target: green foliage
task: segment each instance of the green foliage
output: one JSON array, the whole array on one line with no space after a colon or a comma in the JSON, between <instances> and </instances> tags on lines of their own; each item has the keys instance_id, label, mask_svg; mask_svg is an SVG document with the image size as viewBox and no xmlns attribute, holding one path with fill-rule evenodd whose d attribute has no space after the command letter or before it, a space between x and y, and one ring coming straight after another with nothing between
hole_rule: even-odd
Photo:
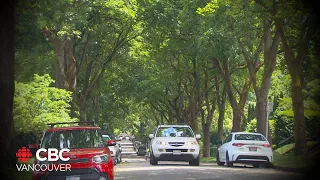
<instances>
[{"instance_id":1,"label":"green foliage","mask_svg":"<svg viewBox=\"0 0 320 180\"><path fill-rule=\"evenodd\" d=\"M279 115L283 115L289 117L293 117L292 103L292 99L289 97L286 97L279 99L279 109L277 110L277 114ZM318 104L313 100L305 100L304 103L305 107L304 105L305 110L304 114L306 118L316 117L320 117L320 105Z\"/></svg>"},{"instance_id":2,"label":"green foliage","mask_svg":"<svg viewBox=\"0 0 320 180\"><path fill-rule=\"evenodd\" d=\"M22 83L16 82L15 88L13 117L14 121L15 131L18 133L27 133L31 132L35 134L40 133L48 127L46 124L48 123L63 122L74 121L76 120L69 117L69 103L71 100L71 93L63 89L58 89L54 87L49 86L54 82L48 74L41 76L35 74L32 82L28 83Z\"/></svg>"},{"instance_id":3,"label":"green foliage","mask_svg":"<svg viewBox=\"0 0 320 180\"><path fill-rule=\"evenodd\" d=\"M247 126L245 130L247 132L257 132L257 121L255 117L254 119L252 119L249 123L248 121Z\"/></svg>"},{"instance_id":4,"label":"green foliage","mask_svg":"<svg viewBox=\"0 0 320 180\"><path fill-rule=\"evenodd\" d=\"M280 97L276 99L276 109L272 116L275 120L275 124L276 128L274 135L276 137L275 142L276 144L285 139L293 135L293 125L294 127L293 116L294 116L291 97L285 97L284 98L282 94ZM307 138L315 138L319 135L320 123L320 112L319 114L320 107L317 101L314 97L318 95L319 90L317 88L317 79L309 82L303 92L305 97L304 103L304 107L305 123L307 131Z\"/></svg>"},{"instance_id":5,"label":"green foliage","mask_svg":"<svg viewBox=\"0 0 320 180\"><path fill-rule=\"evenodd\" d=\"M214 77L218 77L222 88L224 84L212 58L216 57L228 63L230 69L232 86L236 89L233 94L240 90L249 77L245 61L241 53L238 40L242 41L251 58L258 46L262 33L262 21L266 14L263 9L252 0L198 0L194 1L184 0L171 1L167 0L113 0L103 1L99 0L85 1L63 0L52 1L34 0L20 0L18 11L16 64L15 68L16 88L14 116L17 132L39 132L45 128L45 123L71 120L68 114L71 97L70 93L50 86L53 80L46 76L35 77L33 83L27 83L35 73L54 75L55 61L55 46L44 36L43 27L47 28L58 37L68 39L73 44L74 56L77 63L77 90L74 95L76 105L75 109L79 111L78 98L90 92L88 96L82 100L87 118L98 123L104 131L116 134L123 132L137 133L140 140L152 133L157 124L169 121L177 121L177 110L184 116L186 122L193 112L204 106L204 71L208 71L209 81L209 105L214 104ZM269 93L270 97L276 96L281 97L270 119L271 129L278 142L293 134L292 108L290 94L290 79L281 52L278 56L277 66L273 74ZM315 79L318 66L313 67L316 56L307 57L311 60L308 66L313 68L312 77L306 77L307 85L304 90L306 123L315 133L319 117L319 79ZM295 15L296 4L282 1L279 8L288 3L288 11L281 11L275 16L284 17L291 28L285 30L290 33L289 40L298 40L299 31L294 25L303 24L294 20L303 18L301 10ZM251 103L257 99L251 88L245 109L245 115L242 130L256 132L255 110ZM232 109L228 101L225 108L224 135L232 128ZM217 119L219 114L216 108L211 129L214 133L217 129ZM263 65L257 73L258 85L262 79ZM257 60L257 64L263 60L262 54ZM192 109L192 102L198 108ZM200 117L197 124L201 127ZM292 47L298 47L295 42ZM197 93L196 86L200 87ZM262 1L269 6L267 1Z\"/></svg>"},{"instance_id":6,"label":"green foliage","mask_svg":"<svg viewBox=\"0 0 320 180\"><path fill-rule=\"evenodd\" d=\"M196 12L199 14L201 14L203 16L206 14L210 13L214 13L219 6L218 4L218 0L212 0L208 3L207 3L205 7L201 8L199 7Z\"/></svg>"}]
</instances>

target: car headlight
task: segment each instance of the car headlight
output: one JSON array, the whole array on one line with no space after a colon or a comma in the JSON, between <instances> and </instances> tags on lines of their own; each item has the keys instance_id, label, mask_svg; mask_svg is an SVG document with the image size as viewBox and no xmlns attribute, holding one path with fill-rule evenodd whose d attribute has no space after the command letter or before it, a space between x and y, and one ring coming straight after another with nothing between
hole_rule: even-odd
<instances>
[{"instance_id":1,"label":"car headlight","mask_svg":"<svg viewBox=\"0 0 320 180\"><path fill-rule=\"evenodd\" d=\"M198 142L196 141L191 141L187 142L187 145L198 145Z\"/></svg>"},{"instance_id":2,"label":"car headlight","mask_svg":"<svg viewBox=\"0 0 320 180\"><path fill-rule=\"evenodd\" d=\"M103 155L98 155L93 157L92 160L93 162L100 163L107 162L108 160L108 155L106 154L101 154Z\"/></svg>"},{"instance_id":3,"label":"car headlight","mask_svg":"<svg viewBox=\"0 0 320 180\"><path fill-rule=\"evenodd\" d=\"M168 144L164 141L157 141L156 144L162 145L166 145Z\"/></svg>"}]
</instances>

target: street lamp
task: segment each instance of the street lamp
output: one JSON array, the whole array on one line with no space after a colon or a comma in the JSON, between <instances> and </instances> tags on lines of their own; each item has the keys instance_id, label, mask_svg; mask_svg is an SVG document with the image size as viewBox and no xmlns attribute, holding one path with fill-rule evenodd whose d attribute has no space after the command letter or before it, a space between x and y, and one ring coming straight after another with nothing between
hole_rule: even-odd
<instances>
[{"instance_id":1,"label":"street lamp","mask_svg":"<svg viewBox=\"0 0 320 180\"><path fill-rule=\"evenodd\" d=\"M266 126L266 134L265 132L266 135L267 140L268 138L268 123L269 113L273 111L273 102L268 102L267 105L267 111Z\"/></svg>"}]
</instances>

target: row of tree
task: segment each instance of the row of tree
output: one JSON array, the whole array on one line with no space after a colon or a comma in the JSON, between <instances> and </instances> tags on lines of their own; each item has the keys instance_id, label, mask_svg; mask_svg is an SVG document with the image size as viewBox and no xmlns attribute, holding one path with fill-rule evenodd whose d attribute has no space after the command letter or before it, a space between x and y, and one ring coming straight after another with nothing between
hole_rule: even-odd
<instances>
[{"instance_id":1,"label":"row of tree","mask_svg":"<svg viewBox=\"0 0 320 180\"><path fill-rule=\"evenodd\" d=\"M15 78L18 82L29 83L34 74L48 74L55 79L55 87L71 91L70 114L66 119L93 120L107 131L119 132L131 129L132 133L148 134L152 132L156 125L169 122L189 123L195 131L203 132L204 156L210 156L211 132L216 131L218 140L222 139L226 130L237 131L248 130L246 123L256 118L256 131L266 135L266 128L270 131L268 138L271 142L272 131L266 126L267 116L267 102L273 100L269 97L285 92L284 98L289 98L290 105L280 111L290 111L294 120L295 155L305 154L307 150L306 141L307 135L305 125L305 104L306 96L314 93L316 86L305 86L318 81L318 40L315 13L310 6L299 1L245 0L224 1L220 0L195 1L181 0L172 2L167 0L108 1L62 0L55 1L39 0L20 0L17 7L17 38L15 70ZM319 110L319 102L312 100L313 106L307 107L314 121L318 120L315 111ZM41 116L42 120L50 117ZM256 110L247 112L251 108Z\"/></svg>"}]
</instances>

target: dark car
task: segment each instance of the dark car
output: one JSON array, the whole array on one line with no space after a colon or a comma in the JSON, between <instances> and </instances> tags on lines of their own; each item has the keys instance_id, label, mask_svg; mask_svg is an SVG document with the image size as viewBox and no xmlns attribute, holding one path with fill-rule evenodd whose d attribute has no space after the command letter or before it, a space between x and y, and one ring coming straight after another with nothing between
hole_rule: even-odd
<instances>
[{"instance_id":1,"label":"dark car","mask_svg":"<svg viewBox=\"0 0 320 180\"><path fill-rule=\"evenodd\" d=\"M146 155L147 149L147 145L143 144L141 144L137 146L136 151L138 156L142 156Z\"/></svg>"}]
</instances>

